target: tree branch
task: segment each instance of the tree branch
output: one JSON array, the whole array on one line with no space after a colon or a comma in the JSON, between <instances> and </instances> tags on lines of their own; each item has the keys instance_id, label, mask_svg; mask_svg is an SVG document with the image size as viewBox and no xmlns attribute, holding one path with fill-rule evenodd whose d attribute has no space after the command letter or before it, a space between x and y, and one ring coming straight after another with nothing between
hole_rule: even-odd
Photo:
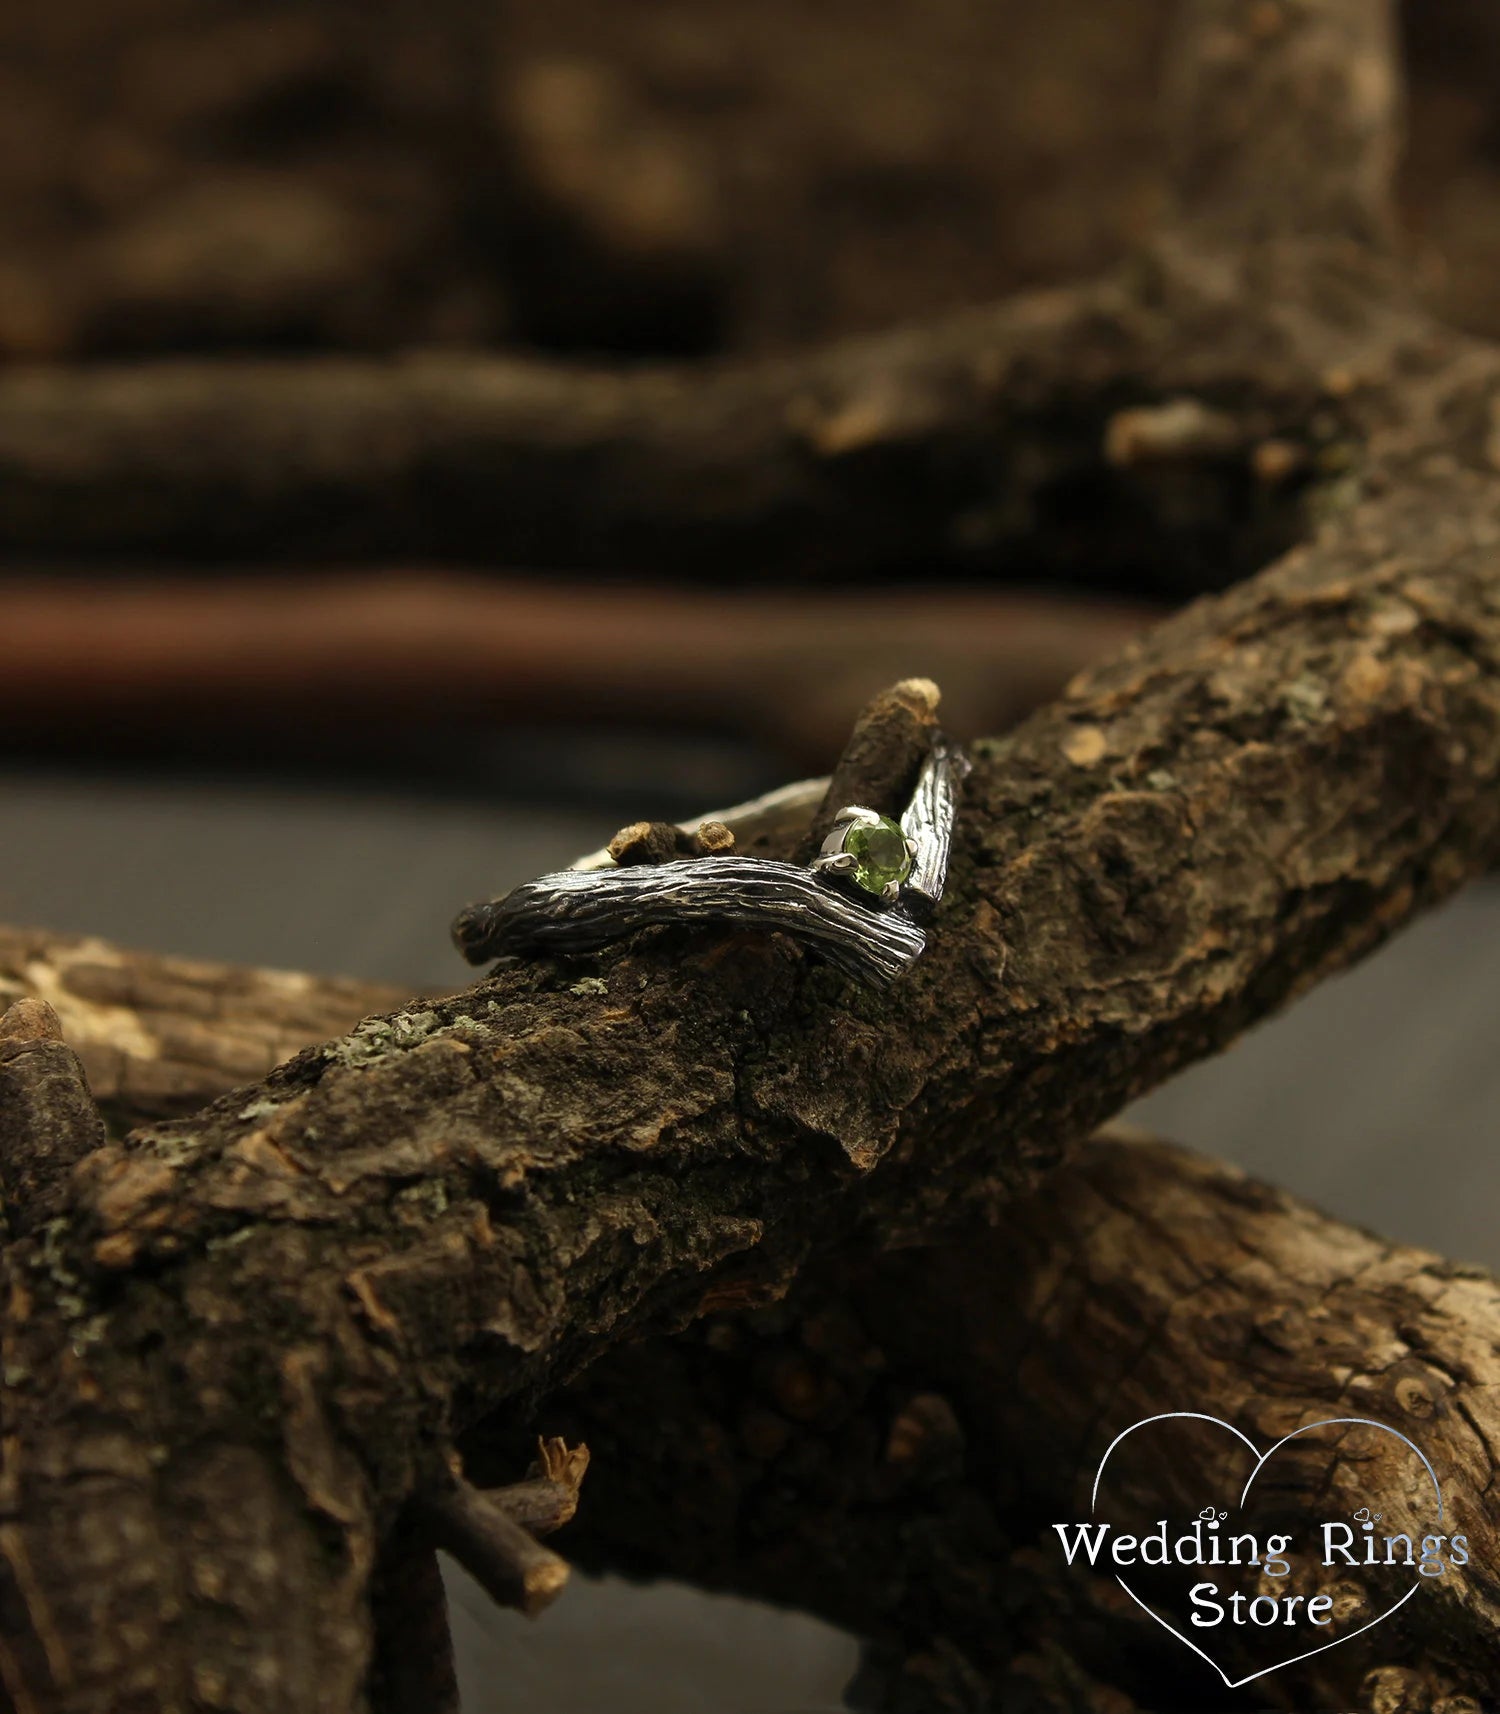
<instances>
[{"instance_id":1,"label":"tree branch","mask_svg":"<svg viewBox=\"0 0 1500 1714\"><path fill-rule=\"evenodd\" d=\"M1132 1710L1281 1708L1476 1714L1500 1694L1494 1637L1500 1626L1500 1530L1490 1504L1500 1286L1490 1275L1355 1230L1233 1170L1156 1142L1119 1137L1094 1140L1038 1192L1007 1207L995 1224L934 1233L931 1246L885 1254L849 1250L806 1272L786 1303L750 1313L723 1312L682 1335L619 1348L548 1402L549 1419L596 1439L602 1469L571 1546L580 1563L795 1602L871 1639L852 1705L866 1710L1126 1714ZM1450 1529L1468 1534L1470 1566L1422 1582L1421 1595L1365 1635L1233 1694L1120 1592L1107 1572L1063 1565L1051 1523L1091 1516L1090 1489L1099 1460L1118 1432L1163 1410L1207 1410L1270 1445L1294 1428L1336 1415L1368 1415L1413 1435L1439 1474ZM1394 1441L1313 1444L1277 1474L1277 1507L1304 1548L1319 1519L1345 1517L1378 1495L1392 1530L1406 1529L1406 1471ZM1182 1435L1138 1442L1119 1486L1118 1528L1189 1515L1225 1485L1222 1442ZM1266 1665L1264 1639L1225 1629L1213 1641L1225 1671L1251 1673ZM623 1402L645 1395L662 1402L649 1425Z\"/></svg>"},{"instance_id":2,"label":"tree branch","mask_svg":"<svg viewBox=\"0 0 1500 1714\"><path fill-rule=\"evenodd\" d=\"M1175 148L1173 166L1183 228L1199 243L1240 248L1270 239L1389 248L1395 235L1393 183L1403 114L1394 0L1188 0L1180 9L1168 87Z\"/></svg>"},{"instance_id":3,"label":"tree branch","mask_svg":"<svg viewBox=\"0 0 1500 1714\"><path fill-rule=\"evenodd\" d=\"M1500 1284L1488 1273L1348 1227L1286 1194L1183 1151L1137 1141L1092 1143L1073 1170L1028 1203L1026 1226L1007 1218L996 1242L949 1271L935 1256L934 1304L949 1312L920 1330L948 1329L955 1354L970 1335L984 1341L985 1371L973 1379L989 1446L1006 1445L1015 1463L1006 1479L1077 1506L1099 1456L1117 1431L1154 1410L1202 1406L1271 1444L1294 1427L1338 1414L1372 1417L1414 1437L1441 1480L1446 1528L1469 1534L1470 1566L1422 1581L1422 1594L1364 1637L1256 1684L1256 1696L1296 1711L1316 1706L1440 1708L1470 1714L1499 1697L1500 1535L1492 1502ZM1305 1533L1321 1518L1347 1518L1374 1497L1388 1530L1425 1529L1398 1442L1352 1434L1325 1442L1277 1470L1277 1507ZM1097 1586L1074 1584L1089 1657L1097 1673L1108 1659L1135 1661L1134 1694L1147 1700L1154 1661L1174 1661L1174 1645L1158 1650L1151 1622L1128 1615ZM1132 1455L1130 1486L1164 1505L1215 1481L1223 1448L1185 1436L1141 1445ZM1011 1322L977 1316L976 1288L1018 1306ZM910 1273L897 1263L890 1277L893 1316ZM1225 1663L1249 1663L1250 1645L1231 1638Z\"/></svg>"},{"instance_id":4,"label":"tree branch","mask_svg":"<svg viewBox=\"0 0 1500 1714\"><path fill-rule=\"evenodd\" d=\"M1500 1292L1487 1280L1417 1253L1384 1247L1284 1196L1164 1146L1102 1139L1002 1221L1001 1234L875 1263L844 1263L797 1288L793 1321L704 1322L690 1339L621 1350L547 1405L549 1415L609 1450L573 1548L582 1563L687 1577L807 1605L886 1637L864 1679L872 1696L933 1665L929 1642L958 1616L929 1613L903 1632L890 1611L850 1613L851 1564L888 1570L897 1548L852 1555L839 1544L858 1513L840 1488L796 1512L815 1521L795 1551L812 1559L804 1573L788 1568L789 1544L746 1476L684 1455L691 1445L743 1446L759 1479L782 1485L833 1401L824 1372L833 1359L847 1375L895 1373L898 1391L871 1397L873 1443L914 1475L942 1478L947 1442L969 1461L966 1511L992 1509L1003 1537L1015 1493L1030 1495L1030 1509L1077 1507L1079 1470L1098 1452L1083 1444L1081 1424L1093 1424L1101 1446L1126 1421L1187 1397L1271 1436L1300 1411L1308 1421L1341 1401L1318 1391L1345 1369L1371 1377L1357 1407L1400 1424L1432 1373L1463 1371L1440 1342L1500 1342L1484 1329L1500 1315ZM1008 1708L1125 1709L1117 1663L1135 1661L1134 1692L1154 1708L1182 1665L1132 1628L1134 1611L1093 1599L1089 1583L1051 1578L1036 1555L1013 1545L982 1568L983 1600L1024 1612L1027 1628L1010 1631L991 1613L997 1648L982 1679L986 1698L1003 1671ZM1416 1609L1464 1648L1392 1631L1389 1647L1329 1657L1337 1676L1287 1682L1291 1705L1370 1706L1362 1676L1378 1672L1375 1689L1401 1680L1412 1708L1475 1683L1474 1663L1488 1660L1488 1618L1431 1611ZM1456 1434L1453 1450L1431 1444L1427 1417L1413 1430L1440 1463L1445 1491L1470 1521L1477 1504L1463 1493L1476 1436L1499 1433L1450 1391L1433 1410ZM431 1663L435 1648L411 1583L375 1608L394 1663ZM572 1510L577 1487L542 1477L491 1492L527 1530L546 1532ZM739 1413L709 1434L704 1415L723 1388L692 1366L706 1362L738 1375L760 1374L771 1389L762 1405L729 1388ZM1152 1338L1150 1364L1139 1366L1116 1332L1122 1323L1171 1331ZM1144 1478L1163 1500L1195 1473L1156 1468ZM201 1101L223 1092L236 1072L199 1065ZM1429 1338L1392 1290L1404 1278L1436 1332ZM348 983L349 1022L372 1009L380 990ZM93 943L92 957L112 969L141 957ZM909 1529L911 1513L893 1507L895 1488L887 1468L881 1509ZM1019 1465L1000 1481L989 1447L1013 1448ZM253 972L224 971L226 992L255 991ZM744 1553L746 1515L757 1517L755 1553ZM296 985L281 981L265 989L295 1005ZM1311 1329L1327 1348L1318 1355L1297 1342ZM1208 1296L1183 1285L1193 1277L1217 1280ZM846 1422L834 1435L846 1452L855 1437ZM1326 1312L1310 1323L1304 1306L1318 1300ZM964 1550L938 1536L940 1558ZM1123 1363L1130 1390L1118 1392L1115 1375ZM1075 1657L1085 1637L1092 1670ZM649 1396L650 1413L622 1406ZM1431 1659L1425 1675L1401 1661ZM1478 1564L1500 1556L1480 1545Z\"/></svg>"},{"instance_id":5,"label":"tree branch","mask_svg":"<svg viewBox=\"0 0 1500 1714\"><path fill-rule=\"evenodd\" d=\"M590 1462L587 1448L556 1439L539 1441L533 1470L526 1479L484 1493L455 1474L447 1488L419 1498L383 1543L371 1598L376 1650L371 1693L379 1714L458 1714L459 1696L445 1592L435 1552L439 1547L451 1553L499 1604L516 1607L533 1618L563 1591L569 1571L565 1562L533 1539L564 1526L576 1512L581 1482Z\"/></svg>"},{"instance_id":6,"label":"tree branch","mask_svg":"<svg viewBox=\"0 0 1500 1714\"><path fill-rule=\"evenodd\" d=\"M1155 543L1181 539L1181 482L1152 488L1163 461L1213 497L1213 557L1242 533L1253 557L1297 527L1289 511L1243 533L1244 470L1311 461L1310 540L1253 581L1188 611L976 755L947 894L913 975L888 998L858 992L775 936L650 933L576 964L527 963L457 995L370 1020L201 1110L94 1149L74 1166L54 1218L7 1248L6 1398L0 1563L10 1698L67 1714L193 1705L280 1714L358 1708L372 1663L370 1592L380 1541L452 1489L455 1443L471 1426L528 1427L538 1397L625 1341L784 1293L826 1257L912 1246L1027 1189L1116 1107L1361 953L1500 854L1500 488L1494 451L1500 360L1376 298L1362 258L1342 274L1315 239L1249 271L1187 239L1135 276L757 370L623 377L442 364L0 378L0 531L11 544L172 548L244 533L246 506L278 547L312 530L325 550L409 542L429 518L460 519L436 545L543 561L786 563L799 570L910 562L934 540L1050 541L1079 479L1118 481ZM952 1508L953 1402L924 1390L904 1402L883 1450L851 1465L921 1489L901 1562L923 1573L879 1606L857 1579L830 1585L853 1612L897 1614L900 1674L961 1706L999 1660L985 1588L954 1589L1005 1537L994 1506ZM768 1379L784 1418L810 1421L832 1405L814 1364L777 1361ZM1240 511L1223 503L1228 422L1279 453L1232 469ZM1092 1707L1102 1686L1083 1666L1047 1680ZM1114 433L1118 412L1143 405L1174 411ZM840 1476L825 1464L813 1484L836 1513ZM1318 198L1290 197L1294 233ZM799 1596L795 1554L776 1587ZM1370 175L1336 155L1346 188ZM863 1547L890 1546L879 1514ZM937 1614L936 1646L909 1646Z\"/></svg>"},{"instance_id":7,"label":"tree branch","mask_svg":"<svg viewBox=\"0 0 1500 1714\"><path fill-rule=\"evenodd\" d=\"M1088 528L1076 495L1092 484L1107 508L1115 485L1099 453L1110 408L1188 385L1181 332L1131 280L1041 295L918 328L761 365L620 372L561 369L515 359L429 355L393 361L321 358L292 363L10 371L0 376L0 545L13 554L177 557L465 558L483 563L695 576L700 571L795 575L902 567L924 558L1027 556L1097 577L1121 557L1116 530ZM1216 447L1198 461L1199 484L1128 482L1139 564L1182 558L1184 517L1199 514L1203 540L1232 555L1245 531L1244 571L1288 540L1296 525L1244 482L1249 448L1262 439L1303 433L1320 377L1298 366L1280 378L1235 339L1200 381L1244 401L1237 420L1245 453ZM1207 562L1181 571L1184 583L1227 569Z\"/></svg>"},{"instance_id":8,"label":"tree branch","mask_svg":"<svg viewBox=\"0 0 1500 1714\"><path fill-rule=\"evenodd\" d=\"M538 1542L485 1494L458 1482L450 1489L423 1495L417 1516L424 1533L468 1570L497 1604L518 1609L533 1618L561 1594L569 1575L565 1561Z\"/></svg>"},{"instance_id":9,"label":"tree branch","mask_svg":"<svg viewBox=\"0 0 1500 1714\"><path fill-rule=\"evenodd\" d=\"M0 926L0 1005L28 996L45 1001L56 1011L64 1035L81 1060L95 1098L110 1115L127 1124L193 1111L231 1087L260 1077L305 1046L351 1029L362 1017L391 1010L411 997L392 985L244 967L128 951L98 939Z\"/></svg>"}]
</instances>

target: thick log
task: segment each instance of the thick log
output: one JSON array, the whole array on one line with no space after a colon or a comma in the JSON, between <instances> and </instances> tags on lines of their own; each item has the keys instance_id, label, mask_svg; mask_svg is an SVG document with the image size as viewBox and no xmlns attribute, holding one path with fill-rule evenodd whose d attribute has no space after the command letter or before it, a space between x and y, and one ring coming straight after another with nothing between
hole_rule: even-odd
<instances>
[{"instance_id":1,"label":"thick log","mask_svg":"<svg viewBox=\"0 0 1500 1714\"><path fill-rule=\"evenodd\" d=\"M1092 1462L1122 1425L1189 1399L1266 1438L1341 1408L1407 1426L1434 1458L1452 1509L1466 1518L1479 1570L1498 1561L1477 1448L1496 1433L1482 1376L1463 1355L1500 1343L1500 1289L1483 1274L1375 1240L1221 1166L1133 1138L1102 1138L989 1229L908 1256L847 1256L809 1275L783 1310L712 1316L682 1337L621 1349L548 1402L544 1416L605 1451L568 1554L589 1566L673 1576L801 1604L874 1637L860 1704L884 1707L918 1680L928 1707L986 1707L1002 1687L1006 1707L1110 1713L1154 1705L1192 1669L1131 1609L1078 1577L1059 1577L1016 1520L1078 1511ZM1446 1583L1406 1618L1418 1621L1332 1653L1313 1676L1276 1676L1258 1686L1259 1705L1380 1708L1399 1689L1408 1708L1467 1714L1465 1696L1489 1699L1493 1590ZM402 1684L414 1670L429 1700L437 1609L420 1601L423 1547L412 1545L376 1585L384 1670ZM511 1514L531 1532L552 1528L577 1490L540 1478L502 1490ZM1149 1502L1169 1501L1203 1472L1173 1463L1147 1471ZM235 1081L235 1069L199 1065L201 1101ZM884 1536L863 1540L861 1490L878 1497ZM379 990L347 984L350 1021L377 1004ZM254 990L251 974L225 969L226 992ZM952 1604L961 1590L978 1608L967 1616ZM935 1609L923 1579L949 1592ZM133 956L95 946L113 964ZM496 1476L515 1464L508 1444ZM831 1456L844 1475L828 1484Z\"/></svg>"},{"instance_id":2,"label":"thick log","mask_svg":"<svg viewBox=\"0 0 1500 1714\"><path fill-rule=\"evenodd\" d=\"M884 1255L849 1253L805 1275L787 1302L751 1313L722 1312L678 1337L618 1349L547 1403L548 1419L595 1438L601 1472L569 1550L583 1563L798 1603L870 1639L851 1705L866 1710L1123 1714L1136 1710L1358 1709L1363 1714L1479 1714L1500 1699L1500 1523L1492 1497L1500 1285L1490 1274L1356 1230L1239 1172L1161 1143L1115 1135L1090 1142L1038 1192L1009 1206L994 1224L958 1228L933 1246ZM1170 1409L1208 1411L1269 1446L1295 1428L1334 1416L1367 1416L1413 1436L1441 1480L1448 1530L1467 1533L1469 1557L1368 1632L1234 1692L1119 1591L1110 1572L1065 1567L1051 1524L1089 1519L1093 1474L1116 1433ZM1391 1531L1404 1529L1411 1459L1392 1438L1317 1442L1276 1468L1276 1508L1305 1549L1319 1522L1373 1504ZM1123 1491L1140 1522L1195 1514L1203 1494L1223 1486L1223 1439L1177 1435L1137 1444ZM1260 1630L1213 1635L1214 1656L1232 1677L1275 1662ZM625 1404L645 1395L667 1406L648 1421Z\"/></svg>"},{"instance_id":3,"label":"thick log","mask_svg":"<svg viewBox=\"0 0 1500 1714\"><path fill-rule=\"evenodd\" d=\"M1444 1530L1468 1535L1468 1565L1421 1579L1418 1595L1367 1633L1300 1665L1258 1679L1240 1701L1297 1711L1319 1706L1476 1714L1500 1701L1500 1521L1493 1490L1500 1313L1500 1283L1489 1273L1363 1232L1226 1167L1157 1144L1107 1140L1090 1145L1071 1170L1002 1222L995 1241L954 1261L932 1256L933 1321L910 1321L907 1335L952 1334L940 1371L963 1349L971 1380L955 1378L998 1491L1046 1493L1071 1514L1086 1503L1096 1462L1117 1432L1161 1409L1203 1409L1242 1428L1265 1450L1296 1427L1338 1415L1371 1418L1409 1435L1430 1461L1442 1487ZM1412 1459L1393 1437L1352 1431L1276 1464L1276 1507L1307 1539L1323 1519L1349 1520L1362 1505L1383 1513L1382 1532L1431 1529L1431 1508L1411 1488ZM1032 1609L1043 1635L1082 1655L1095 1674L1131 1661L1131 1691L1149 1706L1153 1678L1176 1670L1207 1694L1214 1681L1132 1605L1113 1598L1112 1579L1057 1577L1057 1556L1049 1554ZM1172 1435L1132 1450L1130 1507L1146 1496L1163 1508L1213 1484L1223 1464L1223 1442ZM1265 1649L1241 1635L1214 1639L1224 1666L1248 1674L1269 1664ZM1046 1586L1069 1583L1076 1621L1065 1627L1047 1613ZM888 1274L893 1319L912 1276L898 1261ZM1009 1319L984 1314L985 1294L1012 1307Z\"/></svg>"},{"instance_id":4,"label":"thick log","mask_svg":"<svg viewBox=\"0 0 1500 1714\"><path fill-rule=\"evenodd\" d=\"M983 1707L1003 1684L1007 1707L1108 1711L1154 1706L1191 1665L1160 1646L1131 1606L1103 1599L1087 1580L1049 1576L1044 1554L1016 1538L1015 1500L1071 1517L1093 1459L1121 1425L1187 1399L1268 1438L1339 1407L1406 1425L1435 1459L1453 1510L1465 1513L1479 1570L1500 1560L1482 1488L1482 1444L1497 1437L1481 1375L1462 1354L1500 1343L1500 1289L1483 1274L1375 1240L1221 1166L1135 1138L1101 1138L989 1232L874 1263L866 1256L814 1274L783 1310L709 1317L686 1336L620 1350L547 1403L546 1417L595 1440L604 1453L568 1553L587 1566L673 1576L803 1604L878 1638L863 1678L867 1705L881 1706L914 1676L931 1698L938 1669L953 1676L955 1707ZM1259 1687L1260 1706L1381 1708L1374 1695L1406 1694L1406 1708L1463 1713L1465 1692L1487 1705L1493 1592L1445 1583L1410 1616L1424 1623L1332 1654L1314 1679L1272 1677ZM385 1571L378 1587L386 1672L411 1673L430 1696L435 1619L420 1584ZM943 1566L948 1591L973 1590L987 1647L970 1658L933 1642L967 1621L953 1606L909 1615L901 1604ZM865 1443L891 1541L854 1552L851 1448ZM543 1478L502 1489L509 1512L531 1531L546 1531L571 1510L572 1487ZM206 1102L236 1082L236 1061L214 1068L211 1052L195 1062L183 1098ZM293 987L274 981L264 988L268 1020L279 995L288 1040L303 1020ZM380 988L342 983L350 1025L381 1002ZM816 1488L769 1510L764 1500L800 1466ZM161 961L90 943L96 961L153 971ZM255 991L253 973L225 967L218 979L227 995ZM1180 1490L1185 1472L1161 1467L1152 1476L1162 1499ZM142 1039L131 1029L114 1047L125 1062ZM831 1456L847 1469L840 1485L822 1481ZM990 1520L986 1529L956 1530L957 1516ZM1122 1339L1124 1325L1151 1331L1149 1341ZM1343 1374L1362 1376L1353 1395L1338 1389ZM1119 1662L1137 1663L1128 1696ZM40 961L46 937L27 937Z\"/></svg>"},{"instance_id":5,"label":"thick log","mask_svg":"<svg viewBox=\"0 0 1500 1714\"><path fill-rule=\"evenodd\" d=\"M763 1312L751 1323L709 1320L691 1337L618 1353L547 1407L573 1431L594 1435L609 1452L571 1552L588 1564L662 1573L799 1601L886 1639L872 1654L864 1685L877 1700L916 1673L929 1694L935 1659L987 1698L1003 1680L1009 1707L1123 1709L1117 1662L1147 1660L1134 1689L1153 1707L1182 1664L1131 1629L1136 1611L1091 1600L1088 1584L1047 1578L1045 1560L1016 1546L1007 1531L1017 1491L1070 1516L1088 1450L1078 1424L1097 1422L1100 1447L1125 1420L1190 1397L1252 1431L1272 1435L1340 1404L1323 1393L1346 1371L1371 1377L1358 1409L1402 1424L1418 1370L1457 1368L1439 1342L1487 1342L1500 1297L1490 1283L1429 1257L1387 1247L1235 1174L1161 1147L1098 1142L982 1240L813 1278L780 1320ZM857 1578L850 1566L885 1565L904 1548L850 1552L845 1538L859 1514L846 1483L767 1517L762 1501L826 1437L848 1463L850 1388L894 1372L899 1388L871 1395L869 1437L888 1527L913 1531L913 1515L892 1505L903 1465L943 1476L943 1440L964 1446L963 1514L991 1517L994 1534L978 1585L993 1647L963 1671L933 1640L962 1616L930 1609L909 1625ZM1422 1629L1329 1657L1337 1678L1318 1677L1319 1705L1380 1708L1373 1691L1405 1687L1411 1708L1464 1709L1451 1684L1475 1683ZM968 1588L953 1567L974 1545L948 1518L901 1590L948 1566L946 1588ZM1472 1514L1470 1443L1461 1431L1447 1458L1428 1441L1426 1417L1412 1430L1437 1458L1452 1503ZM1483 1594L1473 1619L1416 1609L1484 1662L1489 1648ZM1421 1300L1445 1299L1430 1339L1390 1286L1400 1278ZM1432 1414L1489 1435L1482 1397L1472 1418L1452 1394ZM1057 1614L1088 1639L1095 1679L1061 1644ZM1266 1697L1297 1709L1307 1681L1271 1679ZM1140 1344L1119 1337L1123 1324L1158 1330L1139 1369ZM1018 1467L997 1476L994 1446L1015 1447ZM710 1424L705 1415L718 1396L735 1400L731 1417ZM1156 1494L1176 1493L1182 1472L1160 1470ZM1035 1632L1002 1623L1001 1612L1024 1611ZM1293 1336L1300 1328L1323 1341L1319 1351L1304 1351ZM233 1079L229 1068L201 1089L205 1100ZM1399 1413L1379 1389L1402 1385ZM691 1445L721 1449L706 1460L685 1455ZM745 1555L747 1519L762 1546ZM1305 1305L1321 1299L1328 1313L1308 1320ZM1210 1281L1206 1294L1183 1288L1190 1278ZM790 1516L801 1520L795 1542L783 1535ZM751 1393L732 1377L761 1376ZM649 1396L651 1412L623 1407Z\"/></svg>"}]
</instances>

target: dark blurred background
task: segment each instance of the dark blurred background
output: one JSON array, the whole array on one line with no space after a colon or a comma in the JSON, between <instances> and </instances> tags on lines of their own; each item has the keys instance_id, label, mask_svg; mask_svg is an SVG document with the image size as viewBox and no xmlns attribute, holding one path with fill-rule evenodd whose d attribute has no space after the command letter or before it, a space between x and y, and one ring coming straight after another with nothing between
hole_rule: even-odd
<instances>
[{"instance_id":1,"label":"dark blurred background","mask_svg":"<svg viewBox=\"0 0 1500 1714\"><path fill-rule=\"evenodd\" d=\"M0 347L12 361L194 351L501 345L636 357L778 351L1089 272L1117 258L1162 211L1158 62L1173 0L928 0L807 0L491 3L469 0L56 0L6 6L0 31ZM1480 331L1500 331L1494 280L1500 257L1500 17L1488 0L1426 0L1406 8L1412 139L1402 180L1402 208L1425 292L1447 317Z\"/></svg>"},{"instance_id":2,"label":"dark blurred background","mask_svg":"<svg viewBox=\"0 0 1500 1714\"><path fill-rule=\"evenodd\" d=\"M1165 605L1242 574L1298 533L1297 481L1155 482L1147 508L1122 506L1102 464L1055 486L1050 513L1017 524L974 505L947 530L877 563L821 567L816 592L795 557L672 540L660 563L583 522L536 573L534 530L474 534L435 504L388 540L320 522L316 471L291 542L266 541L251 486L179 533L149 465L85 486L72 509L27 488L41 471L65 486L98 419L128 443L138 386L208 357L246 371L279 360L495 354L580 366L766 361L1119 265L1148 238L1166 206L1161 60L1174 0L756 0L548 0L548 5L472 0L17 0L0 11L0 735L11 754L166 761L512 790L575 801L601 792L636 805L641 782L686 810L793 771L822 771L857 700L917 663L944 683L955 727L1001 726ZM1423 0L1404 8L1411 122L1400 188L1406 258L1429 304L1468 329L1500 333L1500 15L1490 0ZM112 365L116 397L56 410L46 377ZM640 766L624 736L645 730L668 745ZM934 449L931 481L955 480Z\"/></svg>"},{"instance_id":3,"label":"dark blurred background","mask_svg":"<svg viewBox=\"0 0 1500 1714\"><path fill-rule=\"evenodd\" d=\"M5 386L31 370L406 353L513 353L569 366L764 360L1102 270L1145 240L1165 203L1158 73L1171 0L653 0L483 4L476 0L16 0L0 21L0 917L159 949L437 986L464 980L445 934L454 907L598 846L622 821L701 812L830 764L858 701L897 675L936 676L961 734L1002 729L1102 650L1261 550L1189 516L1145 553L1074 554L1065 580L990 540L806 587L786 565L625 567L603 542L587 563L535 573L499 539L488 554L420 551L266 554L250 515L219 518L212 548L48 553L5 466ZM1152 1098L1136 1117L1401 1237L1493 1264L1499 1081L1492 1047L1500 897L1480 888L1228 1055ZM583 1585L533 1628L460 1589L455 1607L470 1707L565 1714L602 1707L756 1714L836 1705L855 1645L810 1620L683 1591ZM1401 197L1407 259L1429 304L1467 329L1500 335L1500 11L1491 0L1419 0L1404 13L1412 91Z\"/></svg>"}]
</instances>

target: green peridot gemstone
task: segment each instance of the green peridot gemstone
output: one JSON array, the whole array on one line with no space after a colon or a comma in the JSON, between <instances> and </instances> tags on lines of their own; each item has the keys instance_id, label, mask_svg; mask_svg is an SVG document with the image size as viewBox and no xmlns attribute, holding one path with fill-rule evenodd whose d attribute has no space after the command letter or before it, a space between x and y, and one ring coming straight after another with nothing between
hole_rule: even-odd
<instances>
[{"instance_id":1,"label":"green peridot gemstone","mask_svg":"<svg viewBox=\"0 0 1500 1714\"><path fill-rule=\"evenodd\" d=\"M856 859L856 866L847 877L863 889L881 896L892 883L899 885L907 879L911 869L911 860L901 828L894 820L883 816L873 824L856 823L850 826L843 840L843 851Z\"/></svg>"}]
</instances>

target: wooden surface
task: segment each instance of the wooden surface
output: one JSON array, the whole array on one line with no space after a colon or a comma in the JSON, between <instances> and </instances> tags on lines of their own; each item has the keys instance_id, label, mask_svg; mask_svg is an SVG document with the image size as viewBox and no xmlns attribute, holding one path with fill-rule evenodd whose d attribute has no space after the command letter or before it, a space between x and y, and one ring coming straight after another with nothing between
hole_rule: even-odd
<instances>
[{"instance_id":1,"label":"wooden surface","mask_svg":"<svg viewBox=\"0 0 1500 1714\"><path fill-rule=\"evenodd\" d=\"M0 921L33 922L193 956L322 968L418 988L466 979L443 930L451 906L474 891L520 879L598 844L620 817L613 807L544 810L513 803L424 802L366 791L97 780L14 772L0 776ZM1490 1218L1500 1187L1500 1065L1492 1048L1500 947L1500 888L1488 884L1421 921L1352 975L1335 979L1223 1056L1184 1074L1133 1112L1155 1129L1227 1158L1387 1235L1500 1265L1500 1242ZM538 1625L493 1609L456 1573L454 1623L467 1709L480 1714L582 1714L605 1704L669 1714L792 1714L833 1707L854 1660L853 1643L815 1620L676 1588L646 1590L582 1579Z\"/></svg>"}]
</instances>

